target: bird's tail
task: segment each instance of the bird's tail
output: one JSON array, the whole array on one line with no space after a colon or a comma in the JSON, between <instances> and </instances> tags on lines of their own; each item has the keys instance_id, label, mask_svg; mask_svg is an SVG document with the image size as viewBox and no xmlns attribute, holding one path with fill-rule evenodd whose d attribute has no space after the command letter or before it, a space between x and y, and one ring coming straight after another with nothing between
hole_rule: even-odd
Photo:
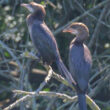
<instances>
[{"instance_id":1,"label":"bird's tail","mask_svg":"<svg viewBox=\"0 0 110 110\"><path fill-rule=\"evenodd\" d=\"M79 109L80 110L87 110L86 98L85 94L80 94L79 92L78 97Z\"/></svg>"},{"instance_id":2,"label":"bird's tail","mask_svg":"<svg viewBox=\"0 0 110 110\"><path fill-rule=\"evenodd\" d=\"M68 70L64 64L61 59L58 59L56 63L58 68L62 75L63 74L64 75L70 84L76 85L76 83L73 78L71 74Z\"/></svg>"}]
</instances>

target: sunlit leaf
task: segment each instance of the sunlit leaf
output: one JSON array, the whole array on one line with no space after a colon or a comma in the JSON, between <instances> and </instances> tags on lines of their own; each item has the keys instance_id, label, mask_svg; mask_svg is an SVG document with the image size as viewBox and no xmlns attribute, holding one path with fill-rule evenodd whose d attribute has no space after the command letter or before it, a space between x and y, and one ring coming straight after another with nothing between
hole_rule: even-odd
<instances>
[{"instance_id":1,"label":"sunlit leaf","mask_svg":"<svg viewBox=\"0 0 110 110\"><path fill-rule=\"evenodd\" d=\"M43 91L50 91L50 88L44 88Z\"/></svg>"},{"instance_id":2,"label":"sunlit leaf","mask_svg":"<svg viewBox=\"0 0 110 110\"><path fill-rule=\"evenodd\" d=\"M6 51L5 50L4 54L6 57L10 57L10 54Z\"/></svg>"}]
</instances>

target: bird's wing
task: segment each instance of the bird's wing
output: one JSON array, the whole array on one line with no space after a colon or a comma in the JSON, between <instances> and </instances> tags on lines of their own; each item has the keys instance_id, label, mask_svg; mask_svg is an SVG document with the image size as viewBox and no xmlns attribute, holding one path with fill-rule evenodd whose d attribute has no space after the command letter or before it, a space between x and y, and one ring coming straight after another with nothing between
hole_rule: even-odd
<instances>
[{"instance_id":1,"label":"bird's wing","mask_svg":"<svg viewBox=\"0 0 110 110\"><path fill-rule=\"evenodd\" d=\"M39 46L43 46L44 48L49 48L50 50L49 51L53 53L54 51L55 53L53 54L58 54L58 49L56 41L52 33L48 27L47 27L45 23L34 23L32 27L31 34L33 41L34 42L38 42L36 43L40 45L35 45L38 47ZM33 38L34 36L34 40ZM44 46L45 44L45 47Z\"/></svg>"},{"instance_id":2,"label":"bird's wing","mask_svg":"<svg viewBox=\"0 0 110 110\"><path fill-rule=\"evenodd\" d=\"M73 76L75 79L79 84L79 86L80 84L82 88L86 88L89 80L89 75L91 67L91 57L90 53L87 47L86 48L83 46L78 46L73 44L70 49L69 58L69 63L70 71L71 71ZM86 52L85 54L86 50L87 52L87 53ZM87 54L88 53L88 57Z\"/></svg>"}]
</instances>

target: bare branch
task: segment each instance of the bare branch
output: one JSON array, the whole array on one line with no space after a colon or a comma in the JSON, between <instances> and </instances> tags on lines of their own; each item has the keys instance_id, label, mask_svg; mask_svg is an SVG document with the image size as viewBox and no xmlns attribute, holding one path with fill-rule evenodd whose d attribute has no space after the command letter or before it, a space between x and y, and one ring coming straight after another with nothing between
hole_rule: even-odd
<instances>
[{"instance_id":1,"label":"bare branch","mask_svg":"<svg viewBox=\"0 0 110 110\"><path fill-rule=\"evenodd\" d=\"M78 100L77 97L77 96L72 97L62 93L51 92L41 91L37 94L35 95L38 96L47 96L53 98L51 97L56 98L54 97L60 98L64 100L64 102L70 101L71 102L76 102ZM87 103L90 107L92 110L100 110L100 109L94 101L87 95L86 94L86 99ZM26 94L30 95L34 95L36 93L34 92L29 92L17 90L15 90L12 92L19 94L23 94L28 95Z\"/></svg>"},{"instance_id":2,"label":"bare branch","mask_svg":"<svg viewBox=\"0 0 110 110\"><path fill-rule=\"evenodd\" d=\"M36 93L35 91L33 95L29 95L29 94L23 97L16 101L12 104L2 110L10 110L16 106L20 104L18 103L28 100L34 96L37 96L35 95L39 93L38 92L42 90L43 88L47 83L50 79L52 75L52 71L51 67L49 67L48 74L45 79L40 85L38 89L37 88Z\"/></svg>"},{"instance_id":3,"label":"bare branch","mask_svg":"<svg viewBox=\"0 0 110 110\"><path fill-rule=\"evenodd\" d=\"M107 6L108 8L108 3L106 3L105 7L103 9L102 13L101 13L97 23L96 26L96 27L93 34L88 46L89 46L90 49L93 45L95 41L95 40L98 36L99 30L100 32L101 23L98 21L101 21L103 18L107 9L108 9Z\"/></svg>"},{"instance_id":4,"label":"bare branch","mask_svg":"<svg viewBox=\"0 0 110 110\"><path fill-rule=\"evenodd\" d=\"M82 18L89 14L91 12L97 9L98 8L102 7L104 5L109 2L110 2L110 0L106 0L102 2L97 5L89 10L84 12L83 14L70 21L70 22L63 26L57 29L54 33L54 35L56 35L64 29L73 22L77 21ZM109 25L109 27L110 27L110 26Z\"/></svg>"}]
</instances>

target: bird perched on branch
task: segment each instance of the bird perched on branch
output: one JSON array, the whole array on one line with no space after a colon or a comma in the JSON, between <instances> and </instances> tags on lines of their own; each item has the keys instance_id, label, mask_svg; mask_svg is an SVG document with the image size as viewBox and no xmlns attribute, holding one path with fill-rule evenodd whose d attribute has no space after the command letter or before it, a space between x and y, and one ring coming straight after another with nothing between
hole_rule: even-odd
<instances>
[{"instance_id":1,"label":"bird perched on branch","mask_svg":"<svg viewBox=\"0 0 110 110\"><path fill-rule=\"evenodd\" d=\"M72 77L75 79L76 83L76 87L78 98L79 106L80 110L87 110L86 99L85 95L88 87L89 77L90 70L92 65L92 60L90 52L88 48L84 43L84 42L89 36L89 31L86 25L82 23L76 22L74 23L73 23L62 31L64 32L68 32L75 35L76 36L72 41L70 44L69 53L69 66Z\"/></svg>"},{"instance_id":2,"label":"bird perched on branch","mask_svg":"<svg viewBox=\"0 0 110 110\"><path fill-rule=\"evenodd\" d=\"M42 57L43 61L44 62L49 65L50 65L54 62L56 62L57 65L60 72L65 75L70 84L74 83L75 85L75 83L71 75L63 63L60 56L56 41L53 34L52 33L45 23L44 20L46 14L45 10L43 6L34 2L32 2L28 4L22 4L20 5L26 8L30 11L31 14L28 15L26 20L27 22L28 27L30 35L30 36L35 47L38 51L39 52L41 57Z\"/></svg>"}]
</instances>

